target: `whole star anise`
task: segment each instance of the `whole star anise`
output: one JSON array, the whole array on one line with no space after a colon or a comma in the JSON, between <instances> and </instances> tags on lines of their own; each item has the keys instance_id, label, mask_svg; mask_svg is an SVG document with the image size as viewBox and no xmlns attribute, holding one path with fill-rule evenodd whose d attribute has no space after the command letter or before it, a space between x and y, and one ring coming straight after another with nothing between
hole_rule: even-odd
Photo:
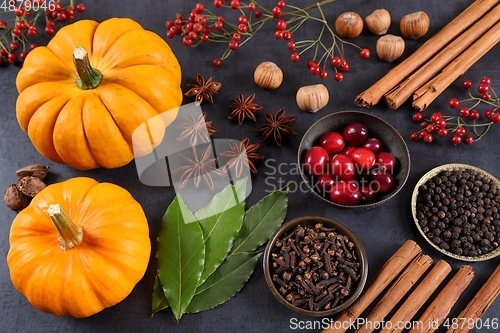
<instances>
[{"instance_id":1,"label":"whole star anise","mask_svg":"<svg viewBox=\"0 0 500 333\"><path fill-rule=\"evenodd\" d=\"M186 114L186 121L176 127L183 129L182 133L181 133L177 139L178 141L182 141L189 137L190 146L197 146L198 140L204 143L210 143L210 136L211 136L219 131L212 125L212 121L206 121L206 114L204 111L197 119L191 114Z\"/></svg>"},{"instance_id":2,"label":"whole star anise","mask_svg":"<svg viewBox=\"0 0 500 333\"><path fill-rule=\"evenodd\" d=\"M223 170L226 171L229 169L234 169L236 178L240 178L244 168L249 168L253 174L257 174L257 169L255 164L265 158L264 156L257 153L257 149L259 148L259 144L250 144L248 138L244 138L239 144L232 140L228 142L230 150L222 152L218 155L221 157L225 157L229 159L224 166Z\"/></svg>"},{"instance_id":3,"label":"whole star anise","mask_svg":"<svg viewBox=\"0 0 500 333\"><path fill-rule=\"evenodd\" d=\"M214 185L212 175L218 175L223 173L220 170L216 168L216 158L211 157L212 149L212 145L209 143L200 156L199 157L195 147L192 147L194 159L178 154L179 158L185 162L186 164L174 170L173 173L182 173L179 180L179 188L185 188L190 180L192 179L194 187L199 188L202 179L210 190L214 191Z\"/></svg>"},{"instance_id":4,"label":"whole star anise","mask_svg":"<svg viewBox=\"0 0 500 333\"><path fill-rule=\"evenodd\" d=\"M188 90L184 96L191 97L195 96L195 103L198 105L202 103L205 100L213 104L213 96L216 95L221 87L221 82L212 81L212 76L206 81L201 74L197 73L196 82L198 83L194 84L187 84L192 88Z\"/></svg>"},{"instance_id":5,"label":"whole star anise","mask_svg":"<svg viewBox=\"0 0 500 333\"><path fill-rule=\"evenodd\" d=\"M231 113L227 118L232 120L236 117L240 126L247 117L255 122L256 120L254 113L263 108L262 106L253 102L255 97L255 93L252 94L245 98L242 93L238 93L238 100L232 100L230 105L232 109L233 109Z\"/></svg>"},{"instance_id":6,"label":"whole star anise","mask_svg":"<svg viewBox=\"0 0 500 333\"><path fill-rule=\"evenodd\" d=\"M272 137L277 145L280 146L282 145L282 135L290 136L294 136L298 134L292 127L294 123L298 116L289 116L285 115L284 107L276 112L274 116L271 113L265 112L266 123L259 126L254 130L261 134L261 141L267 141Z\"/></svg>"}]
</instances>

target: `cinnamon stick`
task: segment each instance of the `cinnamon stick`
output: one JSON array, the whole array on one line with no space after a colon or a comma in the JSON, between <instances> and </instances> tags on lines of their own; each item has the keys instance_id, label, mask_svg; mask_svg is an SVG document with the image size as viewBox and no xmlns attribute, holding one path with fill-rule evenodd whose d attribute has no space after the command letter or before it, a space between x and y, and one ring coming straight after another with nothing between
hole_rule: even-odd
<instances>
[{"instance_id":1,"label":"cinnamon stick","mask_svg":"<svg viewBox=\"0 0 500 333\"><path fill-rule=\"evenodd\" d=\"M481 318L500 293L500 264L491 275L462 312L457 317L457 328L452 324L446 333L466 333L471 331L476 325L477 320Z\"/></svg>"},{"instance_id":2,"label":"cinnamon stick","mask_svg":"<svg viewBox=\"0 0 500 333\"><path fill-rule=\"evenodd\" d=\"M500 5L493 8L490 12L480 19L471 27L443 49L436 55L402 82L385 94L384 98L388 107L394 110L398 108L419 88L431 79L448 64L465 50L481 36L485 33L496 23L500 20Z\"/></svg>"},{"instance_id":3,"label":"cinnamon stick","mask_svg":"<svg viewBox=\"0 0 500 333\"><path fill-rule=\"evenodd\" d=\"M408 297L404 303L399 308L390 319L390 323L386 323L380 333L397 333L402 332L404 328L408 329L405 324L407 323L411 323L411 320L421 307L429 298L444 280L451 271L452 269L450 265L444 260L439 260L431 270Z\"/></svg>"},{"instance_id":4,"label":"cinnamon stick","mask_svg":"<svg viewBox=\"0 0 500 333\"><path fill-rule=\"evenodd\" d=\"M411 333L431 333L438 329L441 324L443 323L460 296L469 285L474 277L474 272L472 267L468 265L463 265L457 272L436 297L421 316L417 322L422 326L420 327L416 326L408 332Z\"/></svg>"},{"instance_id":5,"label":"cinnamon stick","mask_svg":"<svg viewBox=\"0 0 500 333\"><path fill-rule=\"evenodd\" d=\"M415 109L421 111L425 109L450 85L459 77L465 73L468 69L500 41L500 22L498 22L488 31L459 56L444 68L441 73L440 73L427 83L416 91L413 95L413 102L412 104Z\"/></svg>"},{"instance_id":6,"label":"cinnamon stick","mask_svg":"<svg viewBox=\"0 0 500 333\"><path fill-rule=\"evenodd\" d=\"M361 295L350 307L339 314L335 321L342 323L333 325L323 330L322 333L342 333L348 331L351 322L352 324L374 300L401 272L413 259L420 255L422 251L418 244L412 240L407 240L388 260L382 267Z\"/></svg>"},{"instance_id":7,"label":"cinnamon stick","mask_svg":"<svg viewBox=\"0 0 500 333\"><path fill-rule=\"evenodd\" d=\"M389 72L373 85L356 97L355 102L358 106L365 107L372 107L380 101L384 94L394 87L432 57L451 41L453 40L479 19L487 13L500 2L500 0L476 0L459 15L429 39L412 54Z\"/></svg>"},{"instance_id":8,"label":"cinnamon stick","mask_svg":"<svg viewBox=\"0 0 500 333\"><path fill-rule=\"evenodd\" d=\"M401 300L433 263L433 259L427 255L421 255L408 266L407 268L398 278L367 317L362 327L355 332L360 333L365 333L372 332L380 327L378 325Z\"/></svg>"}]
</instances>

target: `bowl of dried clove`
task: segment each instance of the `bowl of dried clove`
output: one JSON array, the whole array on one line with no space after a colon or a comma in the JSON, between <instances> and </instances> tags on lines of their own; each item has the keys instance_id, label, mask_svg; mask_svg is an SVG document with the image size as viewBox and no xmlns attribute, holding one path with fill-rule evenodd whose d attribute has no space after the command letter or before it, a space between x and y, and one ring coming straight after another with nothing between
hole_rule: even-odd
<instances>
[{"instance_id":1,"label":"bowl of dried clove","mask_svg":"<svg viewBox=\"0 0 500 333\"><path fill-rule=\"evenodd\" d=\"M351 230L337 221L328 218L316 216L306 216L291 220L283 224L271 237L264 252L263 266L266 282L276 299L288 308L300 314L317 317L328 316L342 311L350 306L360 295L365 285L368 274L368 265L366 252L361 242Z\"/></svg>"}]
</instances>

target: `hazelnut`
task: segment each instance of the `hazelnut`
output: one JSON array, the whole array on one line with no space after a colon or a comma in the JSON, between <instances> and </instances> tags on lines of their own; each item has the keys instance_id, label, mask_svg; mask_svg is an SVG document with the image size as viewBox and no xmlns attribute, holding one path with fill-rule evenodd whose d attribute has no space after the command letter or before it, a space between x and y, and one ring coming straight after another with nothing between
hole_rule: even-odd
<instances>
[{"instance_id":1,"label":"hazelnut","mask_svg":"<svg viewBox=\"0 0 500 333\"><path fill-rule=\"evenodd\" d=\"M400 22L400 29L401 33L404 37L412 39L416 39L423 36L428 31L430 22L428 15L423 11L419 11L414 13L408 14L403 17Z\"/></svg>"},{"instance_id":2,"label":"hazelnut","mask_svg":"<svg viewBox=\"0 0 500 333\"><path fill-rule=\"evenodd\" d=\"M4 202L8 208L12 209L13 210L18 211L22 210L28 206L28 197L22 193L21 192L16 184L11 184L4 193Z\"/></svg>"},{"instance_id":3,"label":"hazelnut","mask_svg":"<svg viewBox=\"0 0 500 333\"><path fill-rule=\"evenodd\" d=\"M405 42L401 37L389 34L382 36L377 40L376 47L376 52L379 58L384 61L391 62L395 60L400 57L403 53L405 49Z\"/></svg>"},{"instance_id":4,"label":"hazelnut","mask_svg":"<svg viewBox=\"0 0 500 333\"><path fill-rule=\"evenodd\" d=\"M278 88L281 84L283 80L283 73L281 69L274 63L269 61L266 61L259 64L256 68L254 72L254 80L257 85L262 88L267 89L274 89Z\"/></svg>"},{"instance_id":5,"label":"hazelnut","mask_svg":"<svg viewBox=\"0 0 500 333\"><path fill-rule=\"evenodd\" d=\"M335 28L339 36L343 38L354 38L358 37L361 33L363 29L363 20L360 15L355 12L347 12L340 14L337 18L335 22Z\"/></svg>"},{"instance_id":6,"label":"hazelnut","mask_svg":"<svg viewBox=\"0 0 500 333\"><path fill-rule=\"evenodd\" d=\"M388 32L391 22L391 17L389 12L385 9L377 9L369 15L365 17L365 23L368 31L373 34L378 35L382 35Z\"/></svg>"},{"instance_id":7,"label":"hazelnut","mask_svg":"<svg viewBox=\"0 0 500 333\"><path fill-rule=\"evenodd\" d=\"M316 84L314 85L304 86L298 89L296 96L296 101L299 108L303 111L314 113L318 111L327 105L329 101L329 93L327 88L322 84Z\"/></svg>"}]
</instances>

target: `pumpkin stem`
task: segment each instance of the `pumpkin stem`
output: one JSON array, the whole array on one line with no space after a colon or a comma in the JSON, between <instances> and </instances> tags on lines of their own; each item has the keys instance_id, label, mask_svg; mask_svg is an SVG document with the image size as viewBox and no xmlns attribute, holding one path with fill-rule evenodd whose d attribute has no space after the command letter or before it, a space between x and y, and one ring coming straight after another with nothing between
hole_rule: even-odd
<instances>
[{"instance_id":1,"label":"pumpkin stem","mask_svg":"<svg viewBox=\"0 0 500 333\"><path fill-rule=\"evenodd\" d=\"M102 75L100 71L96 69L92 68L88 57L88 53L86 49L82 47L76 47L73 52L73 61L77 72L79 77L76 82L79 88L85 90L93 89L98 86L102 79Z\"/></svg>"},{"instance_id":2,"label":"pumpkin stem","mask_svg":"<svg viewBox=\"0 0 500 333\"><path fill-rule=\"evenodd\" d=\"M83 228L79 225L74 224L71 220L67 214L59 204L50 204L47 212L53 222L59 233L58 235L59 245L61 249L66 250L70 249L80 244L83 240Z\"/></svg>"}]
</instances>

